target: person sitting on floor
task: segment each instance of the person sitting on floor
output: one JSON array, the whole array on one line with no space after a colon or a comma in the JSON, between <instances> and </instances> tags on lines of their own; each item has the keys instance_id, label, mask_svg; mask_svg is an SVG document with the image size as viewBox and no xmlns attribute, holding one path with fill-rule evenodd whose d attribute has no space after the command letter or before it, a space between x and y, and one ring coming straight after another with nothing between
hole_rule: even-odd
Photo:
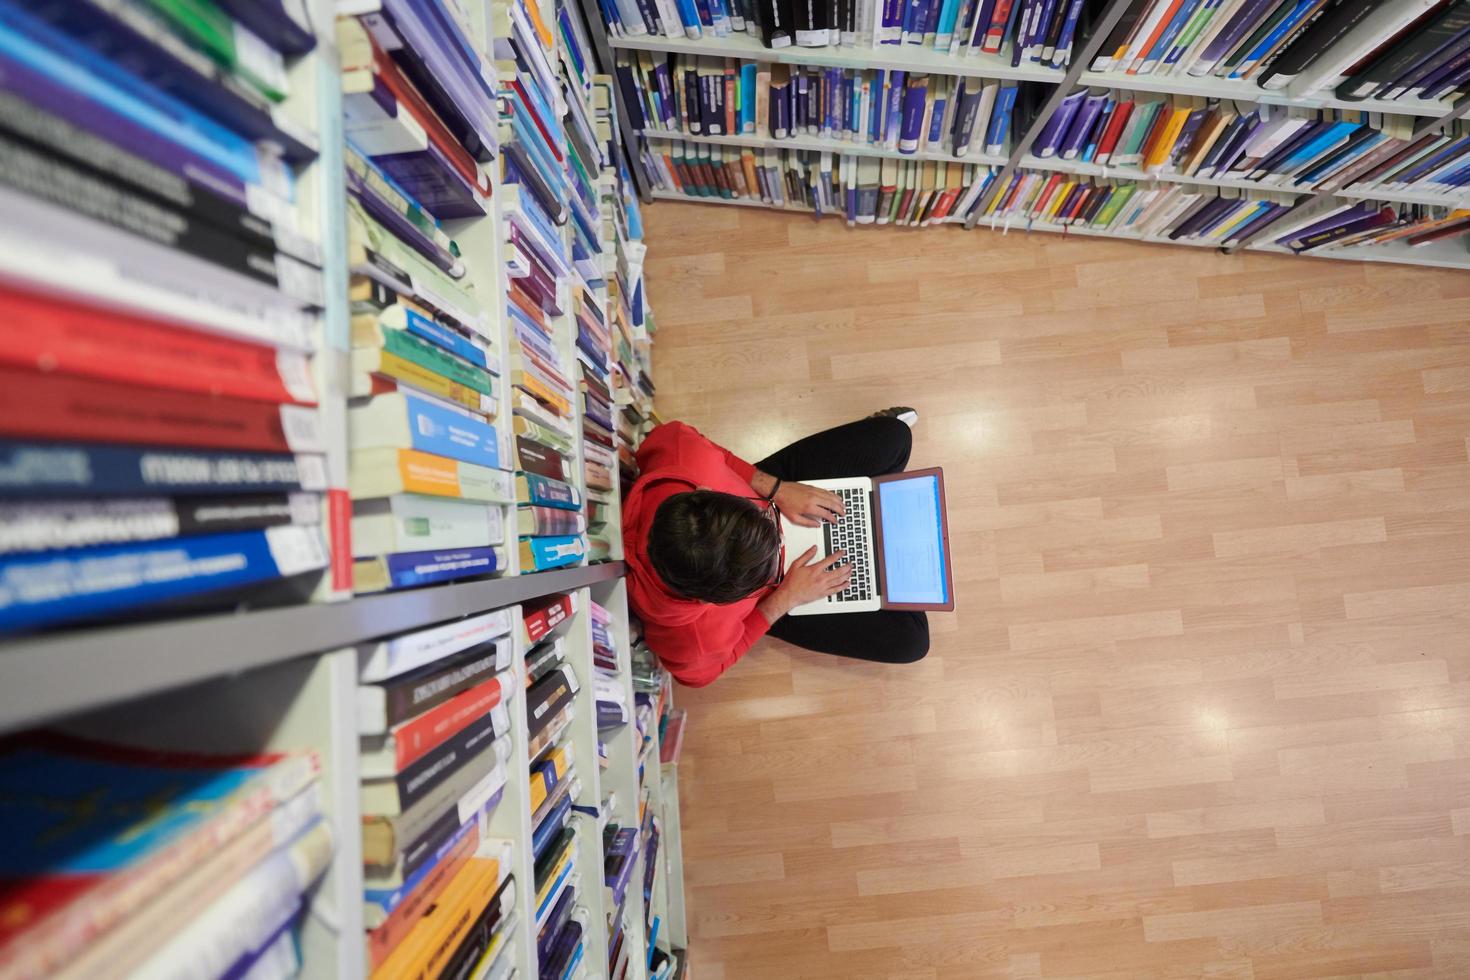
<instances>
[{"instance_id":1,"label":"person sitting on floor","mask_svg":"<svg viewBox=\"0 0 1470 980\"><path fill-rule=\"evenodd\" d=\"M706 686L730 667L767 633L808 650L862 660L899 664L922 660L929 648L928 622L924 612L887 610L808 617L786 616L794 608L835 594L847 586L850 570L840 553L818 560L813 547L786 571L780 517L806 527L843 518L843 504L836 494L798 481L893 474L907 467L917 413L908 408L896 408L801 439L752 466L681 421L659 425L648 434L636 454L641 473L622 505L629 603L643 623L648 644L675 679L688 686Z\"/></svg>"}]
</instances>

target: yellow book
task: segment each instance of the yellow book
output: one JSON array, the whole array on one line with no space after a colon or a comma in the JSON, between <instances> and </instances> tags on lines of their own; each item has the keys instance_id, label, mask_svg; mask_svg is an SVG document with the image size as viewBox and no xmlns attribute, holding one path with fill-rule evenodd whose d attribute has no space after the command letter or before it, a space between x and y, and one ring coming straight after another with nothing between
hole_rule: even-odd
<instances>
[{"instance_id":1,"label":"yellow book","mask_svg":"<svg viewBox=\"0 0 1470 980\"><path fill-rule=\"evenodd\" d=\"M450 459L415 450L387 447L355 450L349 454L348 489L352 499L370 499L408 493L483 501L508 502L515 500L514 476L509 472Z\"/></svg>"},{"instance_id":2,"label":"yellow book","mask_svg":"<svg viewBox=\"0 0 1470 980\"><path fill-rule=\"evenodd\" d=\"M537 890L536 899L536 907L540 907L551 893L565 870L574 862L578 852L579 840L573 839L545 877L542 886Z\"/></svg>"},{"instance_id":3,"label":"yellow book","mask_svg":"<svg viewBox=\"0 0 1470 980\"><path fill-rule=\"evenodd\" d=\"M468 934L500 886L499 862L494 859L476 857L469 860L426 914L371 976L375 980L427 980L439 976L460 943Z\"/></svg>"},{"instance_id":4,"label":"yellow book","mask_svg":"<svg viewBox=\"0 0 1470 980\"><path fill-rule=\"evenodd\" d=\"M541 772L532 772L530 784L530 810L534 814L545 800L554 786L564 780L573 762L573 750L570 743L559 747L546 757L546 761L551 762L554 779L549 785Z\"/></svg>"},{"instance_id":5,"label":"yellow book","mask_svg":"<svg viewBox=\"0 0 1470 980\"><path fill-rule=\"evenodd\" d=\"M516 369L510 372L511 383L516 387L533 396L558 414L569 417L571 409L570 400L553 389L540 378L526 370Z\"/></svg>"},{"instance_id":6,"label":"yellow book","mask_svg":"<svg viewBox=\"0 0 1470 980\"><path fill-rule=\"evenodd\" d=\"M1249 201L1227 220L1208 232L1206 236L1211 239L1219 240L1261 213L1261 210L1254 201Z\"/></svg>"},{"instance_id":7,"label":"yellow book","mask_svg":"<svg viewBox=\"0 0 1470 980\"><path fill-rule=\"evenodd\" d=\"M1056 215L1063 203L1077 184L1077 180L1069 179L1061 184L1053 194L1050 200L1046 202L1045 210L1041 220L1047 223L1054 223Z\"/></svg>"},{"instance_id":8,"label":"yellow book","mask_svg":"<svg viewBox=\"0 0 1470 980\"><path fill-rule=\"evenodd\" d=\"M748 149L744 149L741 154L741 163L746 182L748 196L754 199L758 199L762 196L756 170L754 153Z\"/></svg>"},{"instance_id":9,"label":"yellow book","mask_svg":"<svg viewBox=\"0 0 1470 980\"><path fill-rule=\"evenodd\" d=\"M381 375L445 400L465 407L490 419L495 418L497 407L496 398L493 394L487 395L452 381L400 356L379 348L358 348L351 351L351 376L349 397L365 397L381 392L373 382L373 375Z\"/></svg>"},{"instance_id":10,"label":"yellow book","mask_svg":"<svg viewBox=\"0 0 1470 980\"><path fill-rule=\"evenodd\" d=\"M1190 115L1197 107L1197 98L1179 98L1169 110L1170 115L1158 138L1148 149L1143 164L1146 172L1158 172L1169 158Z\"/></svg>"}]
</instances>

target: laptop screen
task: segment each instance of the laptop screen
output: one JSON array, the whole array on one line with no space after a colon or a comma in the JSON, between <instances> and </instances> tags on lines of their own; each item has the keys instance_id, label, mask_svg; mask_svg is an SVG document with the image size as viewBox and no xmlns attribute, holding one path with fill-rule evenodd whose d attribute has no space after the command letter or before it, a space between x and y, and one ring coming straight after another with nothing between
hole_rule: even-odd
<instances>
[{"instance_id":1,"label":"laptop screen","mask_svg":"<svg viewBox=\"0 0 1470 980\"><path fill-rule=\"evenodd\" d=\"M882 526L884 598L890 603L941 604L949 602L939 482L938 477L931 474L908 479L885 481L877 485Z\"/></svg>"}]
</instances>

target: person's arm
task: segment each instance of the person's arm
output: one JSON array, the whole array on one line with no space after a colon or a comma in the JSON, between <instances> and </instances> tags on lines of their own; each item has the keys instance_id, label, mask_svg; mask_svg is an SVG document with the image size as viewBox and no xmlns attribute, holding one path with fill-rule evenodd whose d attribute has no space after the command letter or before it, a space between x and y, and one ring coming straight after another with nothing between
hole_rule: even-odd
<instances>
[{"instance_id":1,"label":"person's arm","mask_svg":"<svg viewBox=\"0 0 1470 980\"><path fill-rule=\"evenodd\" d=\"M813 546L793 563L779 586L757 605L755 612L771 625L797 607L835 594L847 587L851 574L851 564L845 560L845 551L839 550L829 556L819 557Z\"/></svg>"}]
</instances>

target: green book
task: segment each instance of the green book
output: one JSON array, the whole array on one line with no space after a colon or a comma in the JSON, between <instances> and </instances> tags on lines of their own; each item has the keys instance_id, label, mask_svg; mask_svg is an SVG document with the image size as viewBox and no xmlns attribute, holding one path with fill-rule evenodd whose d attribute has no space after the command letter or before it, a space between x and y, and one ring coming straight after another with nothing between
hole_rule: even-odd
<instances>
[{"instance_id":1,"label":"green book","mask_svg":"<svg viewBox=\"0 0 1470 980\"><path fill-rule=\"evenodd\" d=\"M1131 199L1139 186L1135 183L1129 183L1116 188L1092 223L1093 227L1106 228L1115 220L1127 201Z\"/></svg>"},{"instance_id":2,"label":"green book","mask_svg":"<svg viewBox=\"0 0 1470 980\"><path fill-rule=\"evenodd\" d=\"M1145 110L1146 114L1129 138L1127 145L1114 153L1114 160L1119 156L1126 156L1139 154L1144 143L1157 120L1158 113L1166 109L1165 101L1160 101L1146 104Z\"/></svg>"},{"instance_id":3,"label":"green book","mask_svg":"<svg viewBox=\"0 0 1470 980\"><path fill-rule=\"evenodd\" d=\"M490 374L436 346L404 331L384 330L382 349L388 353L401 357L449 380L486 395L492 395L494 391Z\"/></svg>"},{"instance_id":4,"label":"green book","mask_svg":"<svg viewBox=\"0 0 1470 980\"><path fill-rule=\"evenodd\" d=\"M183 39L249 84L269 100L279 102L284 101L289 89L283 57L252 32L236 22L211 0L146 0L147 4Z\"/></svg>"}]
</instances>

